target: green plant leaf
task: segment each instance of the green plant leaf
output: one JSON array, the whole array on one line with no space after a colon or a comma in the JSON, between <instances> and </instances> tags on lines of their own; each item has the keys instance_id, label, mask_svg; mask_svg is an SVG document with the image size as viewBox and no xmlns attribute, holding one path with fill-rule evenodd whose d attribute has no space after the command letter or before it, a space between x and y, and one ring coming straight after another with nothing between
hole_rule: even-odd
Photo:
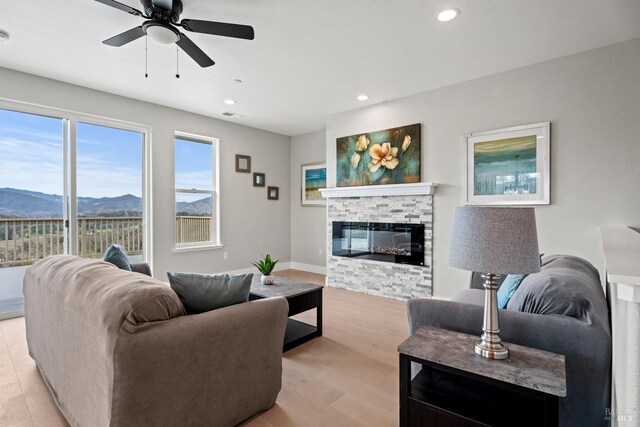
<instances>
[{"instance_id":1,"label":"green plant leaf","mask_svg":"<svg viewBox=\"0 0 640 427\"><path fill-rule=\"evenodd\" d=\"M270 254L267 254L264 259L253 263L254 266L264 275L270 275L273 270L275 266L279 260L272 260Z\"/></svg>"}]
</instances>

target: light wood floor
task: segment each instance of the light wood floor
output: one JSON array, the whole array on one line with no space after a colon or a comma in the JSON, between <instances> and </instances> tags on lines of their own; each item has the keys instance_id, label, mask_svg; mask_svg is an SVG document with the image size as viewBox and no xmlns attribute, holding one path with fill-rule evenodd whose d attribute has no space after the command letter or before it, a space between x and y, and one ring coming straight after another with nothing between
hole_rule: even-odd
<instances>
[{"instance_id":1,"label":"light wood floor","mask_svg":"<svg viewBox=\"0 0 640 427\"><path fill-rule=\"evenodd\" d=\"M396 426L398 422L398 356L395 348L407 337L406 307L403 302L330 288L324 288L324 326L323 337L315 339L285 353L283 359L283 386L276 404L272 409L257 415L242 425L248 427L272 426L276 427L297 426ZM58 410L33 361L28 355L23 318L0 321L0 426L68 426ZM320 284L324 284L324 276L291 270L276 274L300 280ZM296 316L296 318L311 323L315 322L315 311Z\"/></svg>"}]
</instances>

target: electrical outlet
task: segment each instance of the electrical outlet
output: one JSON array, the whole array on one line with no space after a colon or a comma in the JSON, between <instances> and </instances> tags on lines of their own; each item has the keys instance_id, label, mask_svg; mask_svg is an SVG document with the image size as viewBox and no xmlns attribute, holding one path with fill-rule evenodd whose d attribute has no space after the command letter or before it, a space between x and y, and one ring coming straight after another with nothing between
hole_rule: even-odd
<instances>
[{"instance_id":1,"label":"electrical outlet","mask_svg":"<svg viewBox=\"0 0 640 427\"><path fill-rule=\"evenodd\" d=\"M223 255L224 260L228 260L229 258L229 254L228 252L224 252Z\"/></svg>"},{"instance_id":2,"label":"electrical outlet","mask_svg":"<svg viewBox=\"0 0 640 427\"><path fill-rule=\"evenodd\" d=\"M323 254L323 250L324 249L320 248L318 250L319 255L322 255Z\"/></svg>"}]
</instances>

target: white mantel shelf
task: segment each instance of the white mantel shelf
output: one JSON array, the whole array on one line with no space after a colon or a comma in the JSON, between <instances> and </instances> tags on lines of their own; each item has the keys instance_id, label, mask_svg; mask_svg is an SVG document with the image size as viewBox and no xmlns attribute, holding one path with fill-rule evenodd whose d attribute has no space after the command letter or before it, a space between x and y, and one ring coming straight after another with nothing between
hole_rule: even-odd
<instances>
[{"instance_id":1,"label":"white mantel shelf","mask_svg":"<svg viewBox=\"0 0 640 427\"><path fill-rule=\"evenodd\" d=\"M337 187L321 189L319 190L324 198L368 197L383 196L396 196L419 195L433 195L438 184L425 182L418 183L380 185L375 185L348 187Z\"/></svg>"},{"instance_id":2,"label":"white mantel shelf","mask_svg":"<svg viewBox=\"0 0 640 427\"><path fill-rule=\"evenodd\" d=\"M620 283L640 287L640 233L629 227L623 226L602 226L601 230L607 275L607 280L611 283Z\"/></svg>"}]
</instances>

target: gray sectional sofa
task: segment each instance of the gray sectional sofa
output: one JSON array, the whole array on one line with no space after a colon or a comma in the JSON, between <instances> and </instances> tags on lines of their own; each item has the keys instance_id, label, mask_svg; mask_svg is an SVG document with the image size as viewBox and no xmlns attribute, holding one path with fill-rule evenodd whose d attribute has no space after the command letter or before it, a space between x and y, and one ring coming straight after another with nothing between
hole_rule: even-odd
<instances>
[{"instance_id":1,"label":"gray sectional sofa","mask_svg":"<svg viewBox=\"0 0 640 427\"><path fill-rule=\"evenodd\" d=\"M506 310L499 310L501 337L504 341L565 355L567 379L567 397L560 399L560 426L609 426L605 409L610 408L611 386L611 336L608 309L598 272L590 263L578 257L562 255L550 255L542 258L542 270L525 278L509 302ZM427 299L412 299L408 301L408 317L410 334L424 325L437 327L480 336L483 316L484 292L479 274L473 273L470 289L463 290L450 301Z\"/></svg>"},{"instance_id":2,"label":"gray sectional sofa","mask_svg":"<svg viewBox=\"0 0 640 427\"><path fill-rule=\"evenodd\" d=\"M70 256L53 256L37 262L27 270L24 281L25 313L28 348L61 411L72 426L95 427L112 426L232 426L273 405L281 388L282 360L282 345L288 309L285 298L264 299L235 305L196 315L186 315L183 305L169 286L143 274L121 270L107 263Z\"/></svg>"}]
</instances>

